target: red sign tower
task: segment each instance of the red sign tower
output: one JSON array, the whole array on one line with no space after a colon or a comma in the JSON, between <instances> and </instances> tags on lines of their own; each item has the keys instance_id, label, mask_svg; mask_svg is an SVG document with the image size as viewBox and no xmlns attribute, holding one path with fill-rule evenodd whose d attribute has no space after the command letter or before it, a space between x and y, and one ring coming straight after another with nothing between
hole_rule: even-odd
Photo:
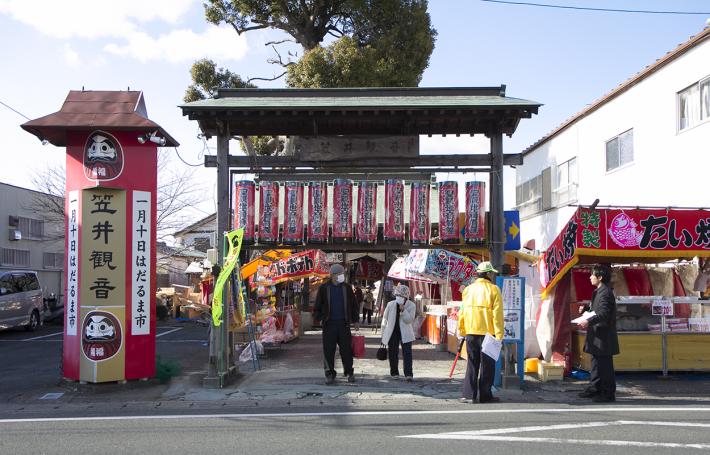
<instances>
[{"instance_id":1,"label":"red sign tower","mask_svg":"<svg viewBox=\"0 0 710 455\"><path fill-rule=\"evenodd\" d=\"M21 128L54 145L66 147L66 216L63 374L66 378L94 383L151 377L155 375L155 330L157 146L178 146L177 142L157 124L148 119L142 91L70 91L60 111L23 124Z\"/></svg>"}]
</instances>

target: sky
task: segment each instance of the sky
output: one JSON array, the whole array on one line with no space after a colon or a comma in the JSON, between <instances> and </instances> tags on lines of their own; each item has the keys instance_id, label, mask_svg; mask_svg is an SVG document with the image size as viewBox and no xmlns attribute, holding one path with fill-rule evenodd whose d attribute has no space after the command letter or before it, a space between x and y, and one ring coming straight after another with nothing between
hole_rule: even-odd
<instances>
[{"instance_id":1,"label":"sky","mask_svg":"<svg viewBox=\"0 0 710 455\"><path fill-rule=\"evenodd\" d=\"M283 36L272 31L255 31L240 36L227 26L219 27L206 23L200 0L63 0L0 0L0 153L4 158L0 167L0 182L32 189L32 177L64 163L64 149L41 144L38 139L20 128L21 123L58 111L69 90L143 90L149 116L182 144L172 156L171 166L177 171L192 163L195 181L204 187L205 201L194 209L197 219L215 211L216 170L200 168L205 153L215 153L216 143L199 139L197 124L183 117L178 107L190 82L189 69L194 61L206 57L244 77L269 77L281 71L265 61L275 55L264 43ZM613 13L504 4L477 0L428 0L432 24L438 33L434 50L420 87L490 86L507 85L506 95L544 103L535 117L523 119L513 137L504 139L504 153L519 153L573 115L704 28L710 16L710 3L706 0L540 0L535 3L582 7L702 12L698 15ZM421 149L425 153L481 153L489 151L481 138L422 137ZM505 204L508 209L514 205L514 170L505 168ZM258 83L262 87L283 87L285 82ZM232 144L232 154L242 153L237 144ZM454 177L444 174L436 177L440 180Z\"/></svg>"}]
</instances>

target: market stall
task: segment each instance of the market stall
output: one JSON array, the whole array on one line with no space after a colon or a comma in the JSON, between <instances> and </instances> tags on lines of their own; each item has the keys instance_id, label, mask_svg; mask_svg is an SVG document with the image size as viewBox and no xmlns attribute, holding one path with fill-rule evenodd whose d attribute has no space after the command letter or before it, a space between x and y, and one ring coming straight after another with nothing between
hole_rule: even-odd
<instances>
[{"instance_id":1,"label":"market stall","mask_svg":"<svg viewBox=\"0 0 710 455\"><path fill-rule=\"evenodd\" d=\"M449 313L457 311L460 298L460 290L472 282L475 277L476 262L465 256L442 249L416 249L411 251L407 257L397 259L388 272L388 276L396 280L405 280L414 283L422 283L429 288L428 297L436 296L437 298L428 298L425 303L418 305L418 310L423 314L422 335L426 337L427 341L443 350L447 349L451 343L451 338L456 339L455 333L447 328L449 324L447 317Z\"/></svg>"},{"instance_id":2,"label":"market stall","mask_svg":"<svg viewBox=\"0 0 710 455\"><path fill-rule=\"evenodd\" d=\"M593 289L589 281L589 264L606 263L613 266L612 284L617 298L617 328L621 352L614 360L617 371L710 370L710 301L702 299L691 285L698 273L697 263L692 258L710 258L710 211L690 209L627 209L617 208L595 209L579 208L539 261L543 300L538 315L537 338L544 356L563 359L565 352L571 351L574 364L588 370L590 360L582 350L586 333L569 322L576 316L578 306L590 302Z\"/></svg>"},{"instance_id":3,"label":"market stall","mask_svg":"<svg viewBox=\"0 0 710 455\"><path fill-rule=\"evenodd\" d=\"M256 295L255 308L249 312L256 330L256 336L262 343L276 345L293 340L298 337L301 318L301 290L303 280L320 279L328 276L328 269L325 252L318 250L307 250L287 256L265 265L258 266L255 273L249 277L250 286Z\"/></svg>"}]
</instances>

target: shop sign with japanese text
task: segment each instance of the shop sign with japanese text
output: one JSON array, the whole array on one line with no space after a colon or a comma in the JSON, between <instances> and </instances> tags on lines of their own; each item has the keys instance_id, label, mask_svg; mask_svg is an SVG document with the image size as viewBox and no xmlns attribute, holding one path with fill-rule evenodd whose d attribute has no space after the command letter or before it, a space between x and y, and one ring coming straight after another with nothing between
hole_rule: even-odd
<instances>
[{"instance_id":1,"label":"shop sign with japanese text","mask_svg":"<svg viewBox=\"0 0 710 455\"><path fill-rule=\"evenodd\" d=\"M268 269L266 276L262 275L257 277L257 282L262 283L276 284L291 279L298 279L311 276L329 276L329 270L324 252L320 250L307 250L290 256L273 263Z\"/></svg>"}]
</instances>

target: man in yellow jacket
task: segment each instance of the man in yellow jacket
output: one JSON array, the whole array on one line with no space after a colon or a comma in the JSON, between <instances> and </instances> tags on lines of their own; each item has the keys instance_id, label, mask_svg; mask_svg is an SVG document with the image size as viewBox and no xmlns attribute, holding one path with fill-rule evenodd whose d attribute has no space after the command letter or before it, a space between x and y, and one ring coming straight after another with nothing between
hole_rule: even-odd
<instances>
[{"instance_id":1,"label":"man in yellow jacket","mask_svg":"<svg viewBox=\"0 0 710 455\"><path fill-rule=\"evenodd\" d=\"M495 360L482 353L482 344L486 334L494 335L498 340L503 340L504 328L504 322L502 298L500 290L493 282L494 273L498 273L489 261L478 263L477 270L478 278L471 284L464 289L462 297L463 302L458 315L459 335L465 338L467 354L467 365L461 402L474 403L478 394L479 403L498 402L499 398L493 396L491 389L494 380L495 366Z\"/></svg>"}]
</instances>

